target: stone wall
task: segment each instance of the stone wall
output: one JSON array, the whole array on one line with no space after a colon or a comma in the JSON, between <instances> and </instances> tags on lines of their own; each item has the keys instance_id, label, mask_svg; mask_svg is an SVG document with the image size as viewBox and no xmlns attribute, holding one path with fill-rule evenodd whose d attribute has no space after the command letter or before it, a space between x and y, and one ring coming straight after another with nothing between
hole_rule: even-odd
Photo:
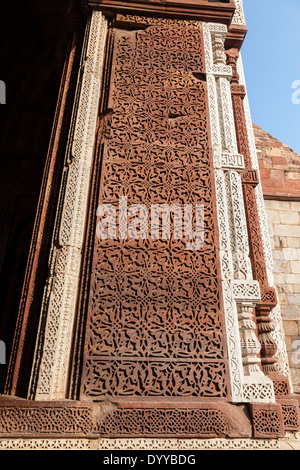
<instances>
[{"instance_id":1,"label":"stone wall","mask_svg":"<svg viewBox=\"0 0 300 470\"><path fill-rule=\"evenodd\" d=\"M300 393L300 157L288 147L257 126L254 127L259 159L261 176L274 259L274 277L278 292L281 308L292 379L295 393Z\"/></svg>"},{"instance_id":2,"label":"stone wall","mask_svg":"<svg viewBox=\"0 0 300 470\"><path fill-rule=\"evenodd\" d=\"M254 125L254 130L256 142L256 148L260 151L258 155L260 166L260 172L264 195L266 199L300 200L300 156L286 145L278 140L258 126Z\"/></svg>"}]
</instances>

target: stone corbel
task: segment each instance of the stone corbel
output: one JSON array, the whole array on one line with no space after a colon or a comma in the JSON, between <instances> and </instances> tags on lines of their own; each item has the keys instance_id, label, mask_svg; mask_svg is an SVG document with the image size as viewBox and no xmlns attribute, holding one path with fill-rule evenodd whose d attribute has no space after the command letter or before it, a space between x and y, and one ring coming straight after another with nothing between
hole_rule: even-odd
<instances>
[{"instance_id":1,"label":"stone corbel","mask_svg":"<svg viewBox=\"0 0 300 470\"><path fill-rule=\"evenodd\" d=\"M214 75L220 77L222 76L231 79L232 75L232 68L226 64L226 56L224 50L224 44L226 37L227 32L227 28L225 24L209 23L204 23L204 30L203 28L204 39L206 44L210 46L205 49L206 59L206 72Z\"/></svg>"},{"instance_id":2,"label":"stone corbel","mask_svg":"<svg viewBox=\"0 0 300 470\"><path fill-rule=\"evenodd\" d=\"M246 376L262 377L263 374L259 366L260 360L258 356L260 352L261 347L256 334L256 325L254 321L254 308L261 298L259 284L255 281L233 281L233 295L237 305L240 335L242 356L243 360L244 374Z\"/></svg>"},{"instance_id":3,"label":"stone corbel","mask_svg":"<svg viewBox=\"0 0 300 470\"><path fill-rule=\"evenodd\" d=\"M239 325L240 332L241 346L244 370L244 376L249 376L260 377L264 375L259 367L260 360L258 356L260 352L261 348L260 342L259 342L255 333L256 327L254 320L254 312L255 304L250 302L242 302L237 304Z\"/></svg>"}]
</instances>

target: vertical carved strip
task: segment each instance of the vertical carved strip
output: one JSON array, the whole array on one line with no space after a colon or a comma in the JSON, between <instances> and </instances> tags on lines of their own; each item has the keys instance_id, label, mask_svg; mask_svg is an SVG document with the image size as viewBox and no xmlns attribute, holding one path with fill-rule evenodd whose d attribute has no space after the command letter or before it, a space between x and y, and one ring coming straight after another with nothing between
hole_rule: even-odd
<instances>
[{"instance_id":1,"label":"vertical carved strip","mask_svg":"<svg viewBox=\"0 0 300 470\"><path fill-rule=\"evenodd\" d=\"M217 92L216 79L213 72L213 64L212 41L210 29L210 25L204 23L203 28L204 46L207 76L207 87L212 146L214 153L215 180L219 235L220 257L221 267L223 299L227 338L228 348L231 390L232 396L232 400L238 402L243 401L243 392L242 388L243 376L243 370L241 349L239 333L239 328L235 301L233 297L231 282L233 275L233 266L230 243L229 225L224 172L222 169L222 131L220 121L219 106Z\"/></svg>"},{"instance_id":2,"label":"vertical carved strip","mask_svg":"<svg viewBox=\"0 0 300 470\"><path fill-rule=\"evenodd\" d=\"M66 143L68 119L72 108L72 101L75 89L75 75L78 64L79 35L76 31L73 37L63 71L58 99L45 167L31 243L27 264L23 288L8 371L5 388L5 394L22 396L27 393L29 369L29 359L31 355L31 349L34 344L31 336L36 333L38 318L38 310L43 294L43 286L41 280L44 274L50 247L49 233L53 228L55 213L55 203L59 189L59 185L63 164L64 150Z\"/></svg>"},{"instance_id":3,"label":"vertical carved strip","mask_svg":"<svg viewBox=\"0 0 300 470\"><path fill-rule=\"evenodd\" d=\"M230 247L229 222L228 221L224 172L219 169L215 169L215 180L218 218L220 255L224 309L226 325L229 359L229 364L231 376L231 381L232 399L235 401L242 401L242 385L243 373L242 356L239 333L239 329L236 305L233 295L230 281L233 277L233 265Z\"/></svg>"},{"instance_id":4,"label":"vertical carved strip","mask_svg":"<svg viewBox=\"0 0 300 470\"><path fill-rule=\"evenodd\" d=\"M243 7L243 0L234 0L236 8L232 21L232 24L235 25L246 25L246 22Z\"/></svg>"},{"instance_id":5,"label":"vertical carved strip","mask_svg":"<svg viewBox=\"0 0 300 470\"><path fill-rule=\"evenodd\" d=\"M252 280L252 273L250 263L245 211L244 211L242 190L240 174L236 171L236 162L227 168L223 168L226 195L231 248L233 269L233 279L240 280ZM257 355L259 353L260 347L255 334L255 325L253 321L253 309L255 304L252 303L245 297L242 302L236 298L242 357L244 375L256 377L258 373L258 365L260 361ZM217 85L217 92L219 99L219 112L221 127L222 150L231 154L237 154L238 149L236 135L234 125L234 119L231 101L231 95L229 78L219 77L216 79ZM224 35L222 43L222 53L220 49L220 34L216 32L218 48L213 47L213 56L216 64L222 63L220 59L223 53L224 60L226 63L226 57L224 53ZM214 47L215 40L211 41Z\"/></svg>"},{"instance_id":6,"label":"vertical carved strip","mask_svg":"<svg viewBox=\"0 0 300 470\"><path fill-rule=\"evenodd\" d=\"M254 190L256 203L264 255L265 264L267 273L268 283L271 287L274 287L273 265L273 261L271 244L263 197L261 184L258 184ZM276 357L278 361L277 366L281 373L287 377L289 377L289 373L288 356L284 336L280 306L278 302L277 304L271 311L270 315L274 328L273 336L277 346L277 350ZM243 101L250 155L252 168L256 170L259 168L254 135L253 131L251 115L247 94L247 92ZM240 53L237 62L237 68L240 83L245 87L245 93L246 91L244 73L241 55ZM259 174L257 171L258 180L260 180Z\"/></svg>"},{"instance_id":7,"label":"vertical carved strip","mask_svg":"<svg viewBox=\"0 0 300 470\"><path fill-rule=\"evenodd\" d=\"M217 83L217 87L219 99L219 110L221 117L220 121L223 132L223 151L227 151L234 154L238 154L236 135L234 124L234 119L231 101L230 85L229 78L220 77L216 79Z\"/></svg>"},{"instance_id":8,"label":"vertical carved strip","mask_svg":"<svg viewBox=\"0 0 300 470\"><path fill-rule=\"evenodd\" d=\"M247 220L249 241L251 252L251 258L254 277L260 284L262 295L262 299L256 306L256 318L258 326L258 335L261 346L261 355L262 369L267 376L277 383L281 381L281 375L276 367L276 356L277 347L272 334L274 330L270 316L271 310L276 306L277 302L276 295L273 289L269 286L268 279L258 215L255 194L255 188L259 183L258 177L256 171L252 169L245 114L243 101L246 94L244 86L238 84L239 78L237 71L237 64L238 52L232 49L227 52L227 63L231 63L236 72L231 87L235 122L239 152L243 154L245 159L245 170L242 176L244 199Z\"/></svg>"},{"instance_id":9,"label":"vertical carved strip","mask_svg":"<svg viewBox=\"0 0 300 470\"><path fill-rule=\"evenodd\" d=\"M235 332L235 342L239 341L239 354L241 354L243 364L238 377L234 372L235 365L230 342L231 335L227 332L229 354L230 358L232 386L235 390L234 399L239 395L241 401L274 401L274 392L272 383L263 373L259 367L260 360L258 354L260 350L260 344L257 338L253 312L255 306L260 299L259 285L253 278L247 229L247 222L243 200L244 198L240 173L244 169L243 158L238 152L238 145L231 96L230 79L238 72L224 61L224 41L226 32L223 25L204 24L205 52L209 102L214 154L215 175L217 192L217 202L222 270L222 275L228 277L228 283L223 282L224 306L229 305L229 299L232 294L232 301L237 308L230 313L235 317L234 323L238 325L239 333ZM230 316L227 310L226 315L228 328L234 331L230 325ZM241 382L236 388L236 379ZM230 285L233 289L230 294Z\"/></svg>"},{"instance_id":10,"label":"vertical carved strip","mask_svg":"<svg viewBox=\"0 0 300 470\"><path fill-rule=\"evenodd\" d=\"M36 399L51 399L64 398L66 394L72 334L81 264L81 252L83 243L91 167L99 102L107 24L101 12L93 12L87 25L72 121L70 131L67 153L56 222L52 242L52 251L49 262L49 276L45 290L34 363L31 380L30 396Z\"/></svg>"},{"instance_id":11,"label":"vertical carved strip","mask_svg":"<svg viewBox=\"0 0 300 470\"><path fill-rule=\"evenodd\" d=\"M231 240L233 255L234 278L243 280L252 278L252 272L250 263L249 252L245 213L243 205L243 196L240 176L238 172L231 170L226 172L227 197L230 202L231 214Z\"/></svg>"},{"instance_id":12,"label":"vertical carved strip","mask_svg":"<svg viewBox=\"0 0 300 470\"><path fill-rule=\"evenodd\" d=\"M224 173L222 170L216 169L215 172L215 177L217 193L217 200L220 244L220 256L221 260L222 280L228 280L233 279L234 274L233 266L233 262L231 254L230 241L229 225L225 183Z\"/></svg>"},{"instance_id":13,"label":"vertical carved strip","mask_svg":"<svg viewBox=\"0 0 300 470\"><path fill-rule=\"evenodd\" d=\"M261 347L259 342L255 333L256 327L254 320L253 309L254 311L255 304L246 302L244 303L238 303L238 315L240 328L241 342L244 370L246 376L261 375L260 369L258 365L260 361L258 357Z\"/></svg>"}]
</instances>

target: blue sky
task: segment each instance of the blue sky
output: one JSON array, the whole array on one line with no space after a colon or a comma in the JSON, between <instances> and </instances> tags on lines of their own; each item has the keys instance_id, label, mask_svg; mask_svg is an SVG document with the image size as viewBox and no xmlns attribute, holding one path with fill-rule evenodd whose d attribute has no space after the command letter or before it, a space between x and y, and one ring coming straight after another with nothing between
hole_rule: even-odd
<instances>
[{"instance_id":1,"label":"blue sky","mask_svg":"<svg viewBox=\"0 0 300 470\"><path fill-rule=\"evenodd\" d=\"M246 79L252 117L252 121L300 154L300 104L292 104L292 94L298 91L292 88L293 81L298 80L300 84L300 0L244 0L244 7L248 31L242 50Z\"/></svg>"}]
</instances>

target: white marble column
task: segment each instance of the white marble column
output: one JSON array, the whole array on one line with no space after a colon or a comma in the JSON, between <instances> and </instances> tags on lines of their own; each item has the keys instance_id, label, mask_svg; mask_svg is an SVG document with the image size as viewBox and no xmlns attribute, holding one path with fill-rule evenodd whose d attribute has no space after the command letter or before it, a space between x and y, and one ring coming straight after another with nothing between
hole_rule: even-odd
<instances>
[{"instance_id":1,"label":"white marble column","mask_svg":"<svg viewBox=\"0 0 300 470\"><path fill-rule=\"evenodd\" d=\"M244 158L238 152L231 95L230 82L232 74L232 68L226 65L226 57L224 51L224 43L228 27L222 24L204 23L203 27L209 108L215 177L218 219L220 240L220 252L223 294L231 383L232 398L234 402L271 402L275 401L273 383L260 371L259 362L260 344L256 335L254 319L254 307L260 299L260 290L259 283L253 279L249 250L247 227L242 188L241 173L244 168Z\"/></svg>"}]
</instances>

